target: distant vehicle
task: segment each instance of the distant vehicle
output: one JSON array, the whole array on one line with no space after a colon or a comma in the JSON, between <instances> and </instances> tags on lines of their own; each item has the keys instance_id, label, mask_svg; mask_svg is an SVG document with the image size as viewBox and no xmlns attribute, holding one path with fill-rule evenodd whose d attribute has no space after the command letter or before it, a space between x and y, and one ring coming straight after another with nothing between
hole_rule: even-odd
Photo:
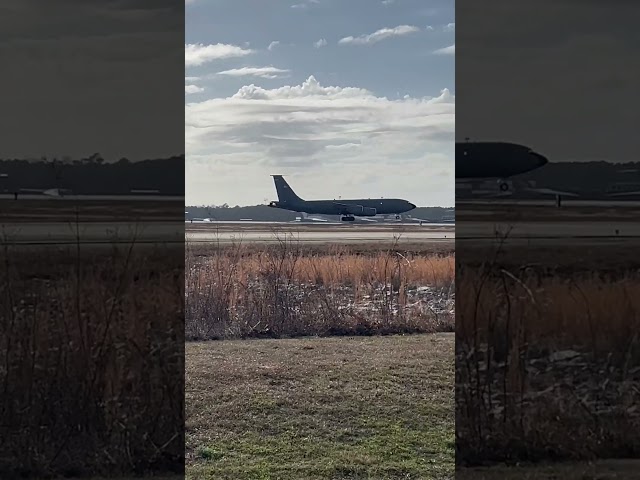
<instances>
[{"instance_id":1,"label":"distant vehicle","mask_svg":"<svg viewBox=\"0 0 640 480\"><path fill-rule=\"evenodd\" d=\"M340 216L342 221L354 222L357 217L373 217L377 215L394 214L400 219L400 214L416 209L416 205L403 199L368 199L340 200L304 200L295 194L282 175L273 175L275 185L278 197L278 201L269 202L269 207L282 209L314 215L335 215Z\"/></svg>"},{"instance_id":2,"label":"distant vehicle","mask_svg":"<svg viewBox=\"0 0 640 480\"><path fill-rule=\"evenodd\" d=\"M456 164L456 188L467 188L474 193L473 184L480 182L488 190L479 190L480 193L504 195L511 195L514 191L514 184L509 178L542 167L548 163L548 159L542 155L523 145L507 142L466 142L456 142L455 160ZM527 183L521 183L517 189L543 194L578 196L571 192L563 192L545 188L535 188ZM495 183L486 181L495 179Z\"/></svg>"}]
</instances>

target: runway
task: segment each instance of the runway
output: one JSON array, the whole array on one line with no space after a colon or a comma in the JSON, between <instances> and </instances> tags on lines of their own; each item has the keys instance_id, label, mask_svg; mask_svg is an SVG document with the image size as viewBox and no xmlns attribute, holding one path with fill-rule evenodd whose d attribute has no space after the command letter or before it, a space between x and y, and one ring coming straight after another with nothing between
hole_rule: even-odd
<instances>
[{"instance_id":1,"label":"runway","mask_svg":"<svg viewBox=\"0 0 640 480\"><path fill-rule=\"evenodd\" d=\"M130 245L131 243L143 245L174 244L184 244L184 227L182 223L154 222L139 223L131 222L93 222L76 224L57 222L43 222L41 223L25 223L1 224L0 229L0 244L14 246L55 246L74 245L109 246L121 244Z\"/></svg>"},{"instance_id":2,"label":"runway","mask_svg":"<svg viewBox=\"0 0 640 480\"><path fill-rule=\"evenodd\" d=\"M290 241L308 244L327 244L336 243L347 244L394 243L451 242L455 240L455 231L452 225L433 226L429 225L418 226L414 225L321 225L289 224L285 223L277 224L247 224L246 222L222 223L205 222L197 224L187 224L185 235L188 243L276 243L284 241Z\"/></svg>"},{"instance_id":3,"label":"runway","mask_svg":"<svg viewBox=\"0 0 640 480\"><path fill-rule=\"evenodd\" d=\"M193 243L277 243L285 240L306 243L390 243L395 241L399 243L434 242L452 242L456 237L452 226L419 227L414 225L400 226L396 225L364 226L340 225L298 225L270 223L238 225L238 223L216 224L209 222L202 224L184 224L180 222L90 222L77 224L61 222L19 222L0 225L0 245L41 247L54 246L71 246L79 244L92 247L119 245L156 245L165 244L182 245L187 241Z\"/></svg>"},{"instance_id":4,"label":"runway","mask_svg":"<svg viewBox=\"0 0 640 480\"><path fill-rule=\"evenodd\" d=\"M564 245L571 244L594 245L629 244L640 243L640 223L633 221L592 221L549 222L537 221L494 222L490 221L464 221L454 225L320 225L231 222L226 224L209 222L186 224L179 222L90 222L77 224L61 222L30 222L8 223L0 225L0 244L30 246L82 245L107 246L117 244L131 244L150 245L165 244L182 245L186 241L192 243L277 243L285 240L306 243L324 244L339 243L345 244L404 243L434 243L469 242L485 245L489 244Z\"/></svg>"},{"instance_id":5,"label":"runway","mask_svg":"<svg viewBox=\"0 0 640 480\"><path fill-rule=\"evenodd\" d=\"M458 223L456 234L456 242L472 242L482 244L492 243L505 245L520 244L525 244L533 246L558 245L604 245L640 243L640 226L636 222L626 221L564 222L465 222Z\"/></svg>"}]
</instances>

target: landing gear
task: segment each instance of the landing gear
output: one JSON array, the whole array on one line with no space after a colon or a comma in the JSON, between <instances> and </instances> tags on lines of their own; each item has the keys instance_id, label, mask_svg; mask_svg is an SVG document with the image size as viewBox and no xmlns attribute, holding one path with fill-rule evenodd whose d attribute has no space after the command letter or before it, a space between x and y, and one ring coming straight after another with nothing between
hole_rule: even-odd
<instances>
[{"instance_id":1,"label":"landing gear","mask_svg":"<svg viewBox=\"0 0 640 480\"><path fill-rule=\"evenodd\" d=\"M355 221L355 217L351 216L344 216L340 219L343 221L353 222Z\"/></svg>"},{"instance_id":2,"label":"landing gear","mask_svg":"<svg viewBox=\"0 0 640 480\"><path fill-rule=\"evenodd\" d=\"M509 184L505 182L501 182L499 185L499 187L500 191L505 192L509 190Z\"/></svg>"}]
</instances>

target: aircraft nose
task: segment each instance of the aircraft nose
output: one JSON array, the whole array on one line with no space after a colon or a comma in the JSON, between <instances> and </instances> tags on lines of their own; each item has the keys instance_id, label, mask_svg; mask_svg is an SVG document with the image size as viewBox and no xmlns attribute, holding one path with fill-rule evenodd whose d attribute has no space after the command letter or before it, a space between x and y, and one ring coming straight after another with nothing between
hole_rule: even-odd
<instances>
[{"instance_id":1,"label":"aircraft nose","mask_svg":"<svg viewBox=\"0 0 640 480\"><path fill-rule=\"evenodd\" d=\"M408 202L410 208L413 209L417 208L416 205L410 202Z\"/></svg>"},{"instance_id":2,"label":"aircraft nose","mask_svg":"<svg viewBox=\"0 0 640 480\"><path fill-rule=\"evenodd\" d=\"M548 163L548 159L544 156L536 152L532 151L528 152L533 159L537 167L541 167L547 164Z\"/></svg>"}]
</instances>

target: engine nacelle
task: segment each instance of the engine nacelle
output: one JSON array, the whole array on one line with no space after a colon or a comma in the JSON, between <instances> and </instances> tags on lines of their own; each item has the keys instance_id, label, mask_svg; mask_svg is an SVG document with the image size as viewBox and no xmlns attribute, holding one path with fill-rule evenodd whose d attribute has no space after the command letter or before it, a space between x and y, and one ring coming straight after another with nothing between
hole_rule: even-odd
<instances>
[{"instance_id":1,"label":"engine nacelle","mask_svg":"<svg viewBox=\"0 0 640 480\"><path fill-rule=\"evenodd\" d=\"M497 180L498 189L502 192L507 192L514 189L511 181L507 181L502 179Z\"/></svg>"},{"instance_id":2,"label":"engine nacelle","mask_svg":"<svg viewBox=\"0 0 640 480\"><path fill-rule=\"evenodd\" d=\"M376 208L368 207L363 207L363 210L362 215L365 216L376 216L377 214L377 210Z\"/></svg>"},{"instance_id":3,"label":"engine nacelle","mask_svg":"<svg viewBox=\"0 0 640 480\"><path fill-rule=\"evenodd\" d=\"M347 213L352 215L363 216L375 216L377 213L377 209L370 207L365 207L361 205L348 205L346 208Z\"/></svg>"}]
</instances>

